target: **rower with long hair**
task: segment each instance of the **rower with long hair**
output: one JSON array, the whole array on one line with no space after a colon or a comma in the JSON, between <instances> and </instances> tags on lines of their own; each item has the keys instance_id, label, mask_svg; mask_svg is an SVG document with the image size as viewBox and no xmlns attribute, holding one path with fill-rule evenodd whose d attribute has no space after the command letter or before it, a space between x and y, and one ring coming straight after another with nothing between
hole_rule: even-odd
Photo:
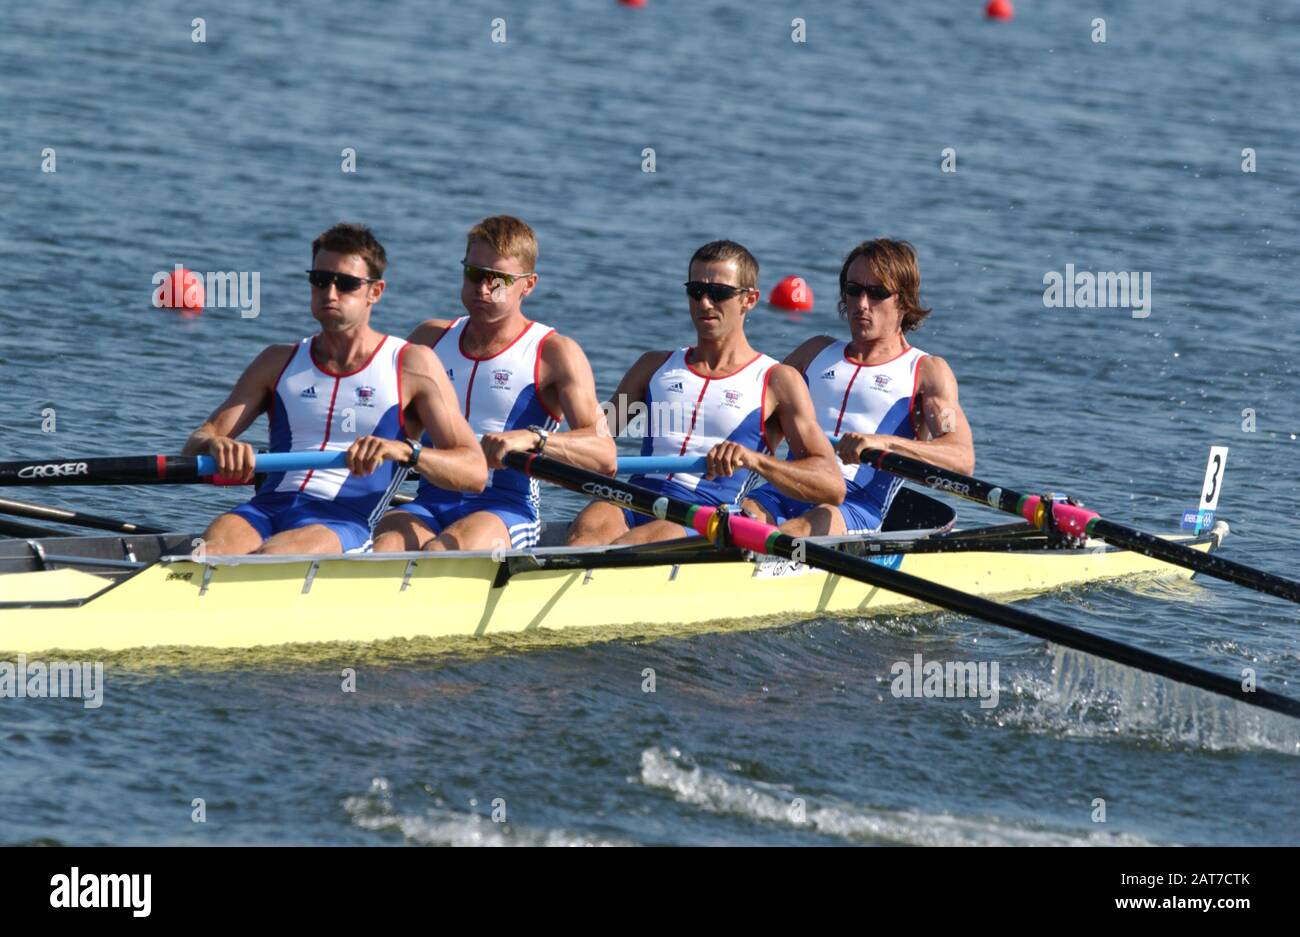
<instances>
[{"instance_id":1,"label":"rower with long hair","mask_svg":"<svg viewBox=\"0 0 1300 937\"><path fill-rule=\"evenodd\" d=\"M906 241L881 238L858 244L845 259L839 275L839 314L848 320L848 340L823 335L806 340L784 360L806 380L822 432L838 439L837 454L847 490L842 504L795 499L771 484L757 487L743 503L746 511L795 536L859 534L878 530L903 479L859 462L858 454L866 447L896 453L966 474L974 472L974 448L970 427L959 403L957 381L946 361L910 345L907 338L931 313L920 302L920 275L915 248Z\"/></svg>"}]
</instances>

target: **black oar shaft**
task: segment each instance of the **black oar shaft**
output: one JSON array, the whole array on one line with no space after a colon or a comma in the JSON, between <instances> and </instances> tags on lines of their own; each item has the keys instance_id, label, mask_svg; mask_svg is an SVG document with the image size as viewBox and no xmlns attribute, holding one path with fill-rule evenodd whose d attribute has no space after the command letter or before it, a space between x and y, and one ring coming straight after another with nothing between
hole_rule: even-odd
<instances>
[{"instance_id":1,"label":"black oar shaft","mask_svg":"<svg viewBox=\"0 0 1300 937\"><path fill-rule=\"evenodd\" d=\"M1187 547L1094 515L1079 532L1117 546L1175 565L1295 602L1300 603L1300 582ZM1044 526L1038 496L1030 495L904 456L872 449L863 449L860 461L936 490L944 492L1024 518L1039 526ZM1044 510L1077 512L1078 509L1063 506L1041 505Z\"/></svg>"},{"instance_id":2,"label":"black oar shaft","mask_svg":"<svg viewBox=\"0 0 1300 937\"><path fill-rule=\"evenodd\" d=\"M45 485L125 485L187 483L199 480L197 457L180 456L129 456L77 459L49 459L0 462L0 486Z\"/></svg>"},{"instance_id":3,"label":"black oar shaft","mask_svg":"<svg viewBox=\"0 0 1300 937\"><path fill-rule=\"evenodd\" d=\"M815 543L800 540L750 520L730 518L731 530L764 528L760 542L740 544L797 561L927 603L982 619L1049 641L1212 692L1257 707L1300 718L1300 701L1264 690L1246 691L1241 682L1014 608L882 566ZM530 475L691 529L709 528L705 521L717 521L717 511L670 497L541 456L511 452L503 460L507 466Z\"/></svg>"}]
</instances>

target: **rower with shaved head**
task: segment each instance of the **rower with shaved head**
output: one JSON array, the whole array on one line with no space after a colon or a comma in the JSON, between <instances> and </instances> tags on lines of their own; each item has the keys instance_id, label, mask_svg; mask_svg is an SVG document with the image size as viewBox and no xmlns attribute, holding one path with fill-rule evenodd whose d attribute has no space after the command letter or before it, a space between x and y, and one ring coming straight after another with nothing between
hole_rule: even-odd
<instances>
[{"instance_id":1,"label":"rower with shaved head","mask_svg":"<svg viewBox=\"0 0 1300 937\"><path fill-rule=\"evenodd\" d=\"M692 346L644 353L622 379L610 408L625 413L639 405L651 414L641 452L647 456L705 456L707 468L703 473L682 472L631 476L632 483L681 499L715 507L736 505L746 485L762 478L791 498L838 505L845 491L830 444L818 425L806 385L795 370L754 349L746 339L745 322L758 301L758 264L750 252L738 243L721 239L700 247L689 261L686 291L696 340ZM687 536L687 531L677 524L621 509L605 501L590 503L573 522L569 544L641 543ZM789 444L790 459L778 459L773 453L783 440Z\"/></svg>"}]
</instances>

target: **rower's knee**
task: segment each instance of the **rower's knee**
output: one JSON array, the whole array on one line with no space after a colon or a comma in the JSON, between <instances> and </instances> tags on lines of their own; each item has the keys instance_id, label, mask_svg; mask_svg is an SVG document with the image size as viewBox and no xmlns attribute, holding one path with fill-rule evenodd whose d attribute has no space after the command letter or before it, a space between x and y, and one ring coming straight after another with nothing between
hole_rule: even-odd
<instances>
[{"instance_id":1,"label":"rower's knee","mask_svg":"<svg viewBox=\"0 0 1300 937\"><path fill-rule=\"evenodd\" d=\"M581 511L571 524L566 544L570 546L597 546L610 544L629 530L621 509L604 502L593 502Z\"/></svg>"},{"instance_id":2,"label":"rower's knee","mask_svg":"<svg viewBox=\"0 0 1300 937\"><path fill-rule=\"evenodd\" d=\"M373 552L419 551L434 537L433 532L407 511L394 511L384 516L376 527L372 548Z\"/></svg>"}]
</instances>

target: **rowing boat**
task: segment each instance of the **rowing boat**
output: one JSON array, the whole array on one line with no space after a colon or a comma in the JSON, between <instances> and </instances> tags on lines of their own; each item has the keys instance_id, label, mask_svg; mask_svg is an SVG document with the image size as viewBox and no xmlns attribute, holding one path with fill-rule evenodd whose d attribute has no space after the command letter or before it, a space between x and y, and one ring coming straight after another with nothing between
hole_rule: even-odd
<instances>
[{"instance_id":1,"label":"rowing boat","mask_svg":"<svg viewBox=\"0 0 1300 937\"><path fill-rule=\"evenodd\" d=\"M674 626L697 631L740 619L755 627L813 617L894 614L931 610L931 606L875 586L783 559L714 546L700 537L634 547L562 548L565 527L548 526L541 547L530 551L287 556L193 557L194 534L36 538L0 541L0 652L17 653L188 645L215 648L240 648L316 642L368 642L402 638L435 638L605 626L633 634L636 625ZM1070 542L1045 534L1026 522L957 530L953 508L906 487L900 492L880 534L869 537L816 538L818 542L959 590L986 597L1022 598L1064 588L1145 575L1190 578L1191 572L1142 554L1112 548L1099 541ZM1221 521L1208 535L1169 538L1205 553L1217 549L1228 529Z\"/></svg>"}]
</instances>

